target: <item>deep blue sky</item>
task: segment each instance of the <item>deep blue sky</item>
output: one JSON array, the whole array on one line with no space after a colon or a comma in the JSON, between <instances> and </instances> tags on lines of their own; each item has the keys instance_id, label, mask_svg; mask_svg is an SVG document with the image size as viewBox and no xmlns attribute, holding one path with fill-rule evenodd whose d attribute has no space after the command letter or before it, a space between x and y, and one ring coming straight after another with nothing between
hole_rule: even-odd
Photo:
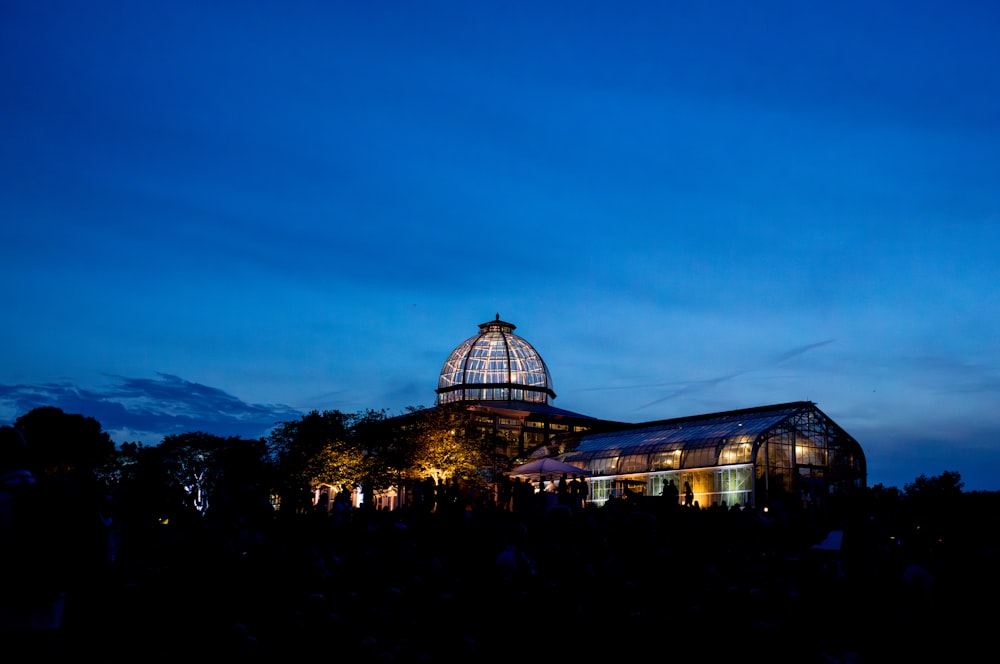
<instances>
[{"instance_id":1,"label":"deep blue sky","mask_svg":"<svg viewBox=\"0 0 1000 664\"><path fill-rule=\"evenodd\" d=\"M635 422L809 399L861 442L869 461L869 483L900 487L918 476L958 470L969 489L1000 490L1000 257L1000 4L979 2L335 2L58 2L7 0L0 4L0 306L0 420L8 422L42 404L95 417L116 440L158 443L164 434L198 430L253 438L312 409L358 410L433 405L438 373L451 350L498 313L540 352L553 374L557 406L598 417Z\"/></svg>"}]
</instances>

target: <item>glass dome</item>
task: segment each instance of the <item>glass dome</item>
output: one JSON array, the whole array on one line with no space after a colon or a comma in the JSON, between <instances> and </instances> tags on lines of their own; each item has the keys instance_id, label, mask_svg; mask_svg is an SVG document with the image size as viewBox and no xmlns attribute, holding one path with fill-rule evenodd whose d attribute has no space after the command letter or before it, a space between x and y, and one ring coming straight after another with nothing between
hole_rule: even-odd
<instances>
[{"instance_id":1,"label":"glass dome","mask_svg":"<svg viewBox=\"0 0 1000 664\"><path fill-rule=\"evenodd\" d=\"M496 319L479 325L480 333L466 340L452 352L443 366L438 383L438 404L462 401L522 401L547 404L550 398L556 398L547 366L532 345L514 333L515 325L500 320L498 313Z\"/></svg>"}]
</instances>

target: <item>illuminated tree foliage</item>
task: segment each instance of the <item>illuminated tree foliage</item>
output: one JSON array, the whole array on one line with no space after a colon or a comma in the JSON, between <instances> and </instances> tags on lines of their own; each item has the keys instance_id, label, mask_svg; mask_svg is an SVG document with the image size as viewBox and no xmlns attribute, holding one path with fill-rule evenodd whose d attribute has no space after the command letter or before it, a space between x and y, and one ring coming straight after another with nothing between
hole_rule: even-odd
<instances>
[{"instance_id":1,"label":"illuminated tree foliage","mask_svg":"<svg viewBox=\"0 0 1000 664\"><path fill-rule=\"evenodd\" d=\"M362 486L371 491L381 491L391 486L398 475L392 466L390 457L383 452L391 447L386 427L382 426L386 419L385 411L369 410L358 413L345 413L338 410L311 411L299 420L286 422L275 428L267 439L269 451L276 465L281 482L278 490L283 506L295 510L308 508L312 490L325 485L351 491Z\"/></svg>"},{"instance_id":2,"label":"illuminated tree foliage","mask_svg":"<svg viewBox=\"0 0 1000 664\"><path fill-rule=\"evenodd\" d=\"M411 409L407 424L403 428L403 435L409 448L409 465L412 473L419 477L434 476L441 478L453 478L470 481L480 481L484 478L483 471L492 468L495 464L496 441L494 436L475 426L465 405L456 402L426 409Z\"/></svg>"},{"instance_id":3,"label":"illuminated tree foliage","mask_svg":"<svg viewBox=\"0 0 1000 664\"><path fill-rule=\"evenodd\" d=\"M369 495L366 504L373 504L371 498L373 494L382 492L394 486L398 486L408 459L399 444L399 440L389 425L388 415L385 410L368 409L353 416L351 431L355 445L364 451L363 475L361 484Z\"/></svg>"}]
</instances>

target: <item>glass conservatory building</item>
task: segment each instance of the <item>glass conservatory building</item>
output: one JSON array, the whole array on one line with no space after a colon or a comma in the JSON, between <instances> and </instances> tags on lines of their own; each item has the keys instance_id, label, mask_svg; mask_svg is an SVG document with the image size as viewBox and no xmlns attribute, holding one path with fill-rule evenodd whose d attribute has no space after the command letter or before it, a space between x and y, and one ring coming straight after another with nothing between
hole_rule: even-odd
<instances>
[{"instance_id":1,"label":"glass conservatory building","mask_svg":"<svg viewBox=\"0 0 1000 664\"><path fill-rule=\"evenodd\" d=\"M804 508L824 506L829 496L866 486L866 462L859 443L810 402L797 402L631 425L610 432L583 434L575 448L558 458L589 472L590 500L601 505L611 498L624 495L669 496L668 483L678 489L679 501L684 501L686 487L690 487L693 501L704 507L712 505L765 507L780 502L792 501Z\"/></svg>"},{"instance_id":2,"label":"glass conservatory building","mask_svg":"<svg viewBox=\"0 0 1000 664\"><path fill-rule=\"evenodd\" d=\"M549 368L535 348L498 316L480 325L478 333L459 344L448 356L440 372L436 392L438 405L462 403L478 428L494 433L499 441L497 450L516 463L527 458L553 457L587 471L589 501L599 506L618 496L670 496L671 485L678 490L678 500L684 502L686 486L691 488L691 500L704 507L713 505L766 507L771 505L822 506L829 497L866 486L866 460L859 443L811 402L802 401L636 424L603 420L555 407L550 403L556 397Z\"/></svg>"}]
</instances>

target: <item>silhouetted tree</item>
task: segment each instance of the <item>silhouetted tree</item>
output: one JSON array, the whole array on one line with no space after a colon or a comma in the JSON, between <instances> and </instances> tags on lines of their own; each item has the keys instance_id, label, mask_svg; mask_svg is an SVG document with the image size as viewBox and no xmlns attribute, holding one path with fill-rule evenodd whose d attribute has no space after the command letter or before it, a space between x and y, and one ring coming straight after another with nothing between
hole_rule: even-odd
<instances>
[{"instance_id":1,"label":"silhouetted tree","mask_svg":"<svg viewBox=\"0 0 1000 664\"><path fill-rule=\"evenodd\" d=\"M242 456L245 462L245 451L253 453L264 450L255 450L252 442L233 437L227 438L201 432L167 435L157 447L158 456L165 469L168 484L182 489L187 498L187 503L200 515L204 516L209 509L219 484L224 484L227 473L238 473L233 466L234 461Z\"/></svg>"},{"instance_id":2,"label":"silhouetted tree","mask_svg":"<svg viewBox=\"0 0 1000 664\"><path fill-rule=\"evenodd\" d=\"M104 464L115 451L114 443L96 419L79 414L67 414L60 408L48 406L33 409L16 420L15 425L23 434L28 444L29 461L36 472L50 476L54 475L89 481L96 479L96 470Z\"/></svg>"},{"instance_id":3,"label":"silhouetted tree","mask_svg":"<svg viewBox=\"0 0 1000 664\"><path fill-rule=\"evenodd\" d=\"M249 440L231 437L217 448L215 455L216 466L221 472L217 473L212 507L207 515L217 521L233 521L237 520L254 521L268 517L273 510L270 499L276 476L268 457L266 440L262 439Z\"/></svg>"},{"instance_id":4,"label":"silhouetted tree","mask_svg":"<svg viewBox=\"0 0 1000 664\"><path fill-rule=\"evenodd\" d=\"M112 453L108 455L103 465L97 469L98 479L105 485L109 487L116 487L128 482L133 478L137 469L138 458L138 450L144 446L142 442L126 442L118 445Z\"/></svg>"},{"instance_id":5,"label":"silhouetted tree","mask_svg":"<svg viewBox=\"0 0 1000 664\"><path fill-rule=\"evenodd\" d=\"M167 435L157 446L144 446L140 443L123 443L102 472L112 485L116 514L122 524L142 527L157 523L178 523L197 516L211 518L217 522L231 521L252 512L260 515L267 506L274 475L268 460L265 441L218 436L201 432Z\"/></svg>"},{"instance_id":6,"label":"silhouetted tree","mask_svg":"<svg viewBox=\"0 0 1000 664\"><path fill-rule=\"evenodd\" d=\"M923 474L918 477L911 483L904 484L904 491L908 499L927 500L946 500L953 499L961 495L964 484L959 473L955 471L944 471L941 475L929 477Z\"/></svg>"},{"instance_id":7,"label":"silhouetted tree","mask_svg":"<svg viewBox=\"0 0 1000 664\"><path fill-rule=\"evenodd\" d=\"M170 519L183 509L183 494L176 493L167 467L162 458L162 452L156 446L145 446L141 443L122 443L103 470L105 481L110 485L114 499L115 518L121 526L128 528L147 526Z\"/></svg>"},{"instance_id":8,"label":"silhouetted tree","mask_svg":"<svg viewBox=\"0 0 1000 664\"><path fill-rule=\"evenodd\" d=\"M949 538L959 526L962 510L963 496L962 489L964 485L958 472L945 470L941 475L928 477L922 474L912 482L904 485L904 501L911 531L911 537L923 542L925 546L935 546L944 538Z\"/></svg>"}]
</instances>

